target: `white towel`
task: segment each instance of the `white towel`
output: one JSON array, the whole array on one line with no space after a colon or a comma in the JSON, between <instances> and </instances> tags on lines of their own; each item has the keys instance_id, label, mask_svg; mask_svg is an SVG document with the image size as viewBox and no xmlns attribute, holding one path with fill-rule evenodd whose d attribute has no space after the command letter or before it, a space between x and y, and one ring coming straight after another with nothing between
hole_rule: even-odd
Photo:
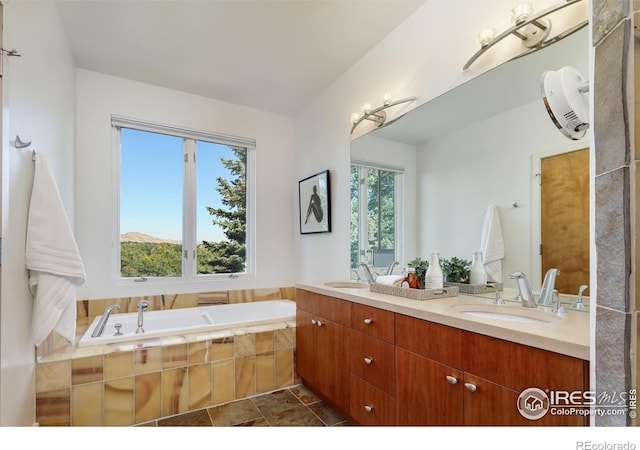
<instances>
[{"instance_id":1,"label":"white towel","mask_svg":"<svg viewBox=\"0 0 640 450\"><path fill-rule=\"evenodd\" d=\"M406 277L402 275L388 275L380 276L380 275L376 277L375 282L379 284L390 285L399 285L401 281Z\"/></svg>"},{"instance_id":2,"label":"white towel","mask_svg":"<svg viewBox=\"0 0 640 450\"><path fill-rule=\"evenodd\" d=\"M487 281L502 282L502 260L504 257L504 246L502 230L498 210L494 205L490 205L485 213L482 230L481 247L483 262L487 276Z\"/></svg>"},{"instance_id":3,"label":"white towel","mask_svg":"<svg viewBox=\"0 0 640 450\"><path fill-rule=\"evenodd\" d=\"M31 331L34 344L38 347L54 329L72 343L75 339L76 323L76 304L75 287L84 283L86 277L83 263L54 179L50 171L46 155L39 153L36 157L34 179L29 209L26 239L25 263L29 273L29 288L34 298Z\"/></svg>"}]
</instances>

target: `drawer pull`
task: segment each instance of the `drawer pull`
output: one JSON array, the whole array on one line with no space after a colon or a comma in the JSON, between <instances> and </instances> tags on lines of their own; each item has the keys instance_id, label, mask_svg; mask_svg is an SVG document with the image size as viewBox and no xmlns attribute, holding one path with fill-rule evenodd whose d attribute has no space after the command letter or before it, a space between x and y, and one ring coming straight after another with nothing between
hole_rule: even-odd
<instances>
[{"instance_id":1,"label":"drawer pull","mask_svg":"<svg viewBox=\"0 0 640 450\"><path fill-rule=\"evenodd\" d=\"M367 413L372 413L373 409L373 406L367 405L366 406L365 404L364 409Z\"/></svg>"},{"instance_id":2,"label":"drawer pull","mask_svg":"<svg viewBox=\"0 0 640 450\"><path fill-rule=\"evenodd\" d=\"M373 323L373 319L367 318L363 320L364 324L369 325Z\"/></svg>"},{"instance_id":3,"label":"drawer pull","mask_svg":"<svg viewBox=\"0 0 640 450\"><path fill-rule=\"evenodd\" d=\"M475 392L477 390L477 386L473 384L469 383L465 383L464 385L466 389L470 391L471 392Z\"/></svg>"},{"instance_id":4,"label":"drawer pull","mask_svg":"<svg viewBox=\"0 0 640 450\"><path fill-rule=\"evenodd\" d=\"M364 361L367 365L371 365L373 361L373 359L368 357L366 357L365 356Z\"/></svg>"},{"instance_id":5,"label":"drawer pull","mask_svg":"<svg viewBox=\"0 0 640 450\"><path fill-rule=\"evenodd\" d=\"M457 384L458 381L457 378L456 378L452 376L448 375L447 374L446 379L449 383L453 385Z\"/></svg>"},{"instance_id":6,"label":"drawer pull","mask_svg":"<svg viewBox=\"0 0 640 450\"><path fill-rule=\"evenodd\" d=\"M317 321L314 319L312 319L311 322L314 326L315 325L317 324Z\"/></svg>"},{"instance_id":7,"label":"drawer pull","mask_svg":"<svg viewBox=\"0 0 640 450\"><path fill-rule=\"evenodd\" d=\"M322 326L322 322L319 320L317 320L316 323L317 326L320 327Z\"/></svg>"}]
</instances>

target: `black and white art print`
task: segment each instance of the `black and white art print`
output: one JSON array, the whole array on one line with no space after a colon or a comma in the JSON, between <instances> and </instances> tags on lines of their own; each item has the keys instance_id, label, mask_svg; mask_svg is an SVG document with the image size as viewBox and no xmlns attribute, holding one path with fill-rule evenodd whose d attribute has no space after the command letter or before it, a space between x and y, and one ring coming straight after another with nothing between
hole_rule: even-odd
<instances>
[{"instance_id":1,"label":"black and white art print","mask_svg":"<svg viewBox=\"0 0 640 450\"><path fill-rule=\"evenodd\" d=\"M299 183L300 223L300 232L303 234L331 232L329 170L325 170L302 180Z\"/></svg>"}]
</instances>

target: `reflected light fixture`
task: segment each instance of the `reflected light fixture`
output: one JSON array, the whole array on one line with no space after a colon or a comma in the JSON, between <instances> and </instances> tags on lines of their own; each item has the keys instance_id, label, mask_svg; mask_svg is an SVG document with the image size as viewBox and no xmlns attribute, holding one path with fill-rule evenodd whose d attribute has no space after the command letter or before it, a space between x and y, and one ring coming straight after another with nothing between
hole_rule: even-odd
<instances>
[{"instance_id":1,"label":"reflected light fixture","mask_svg":"<svg viewBox=\"0 0 640 450\"><path fill-rule=\"evenodd\" d=\"M589 90L589 83L574 67L566 66L556 71L547 71L542 74L541 81L541 94L546 109L552 121L564 136L572 140L577 140L583 137L589 127L588 118L589 113L588 100L586 94Z\"/></svg>"},{"instance_id":2,"label":"reflected light fixture","mask_svg":"<svg viewBox=\"0 0 640 450\"><path fill-rule=\"evenodd\" d=\"M521 3L515 6L511 11L511 18L513 26L496 36L494 29L486 29L480 32L477 36L477 41L480 46L480 50L470 58L463 68L464 71L474 63L483 53L506 37L512 35L520 39L523 46L529 49L538 49L557 41L586 25L587 21L576 26L571 29L559 34L553 39L547 40L551 30L551 21L545 17L551 14L570 5L580 2L581 0L566 0L535 14L532 4L527 1Z\"/></svg>"},{"instance_id":3,"label":"reflected light fixture","mask_svg":"<svg viewBox=\"0 0 640 450\"><path fill-rule=\"evenodd\" d=\"M383 126L386 121L386 109L394 106L413 101L417 98L416 96L393 101L391 95L387 93L385 93L382 98L383 104L375 109L368 103L364 104L361 109L361 113L353 113L351 116L352 127L350 133L352 134L358 125L365 120L368 120L373 122L379 127Z\"/></svg>"}]
</instances>

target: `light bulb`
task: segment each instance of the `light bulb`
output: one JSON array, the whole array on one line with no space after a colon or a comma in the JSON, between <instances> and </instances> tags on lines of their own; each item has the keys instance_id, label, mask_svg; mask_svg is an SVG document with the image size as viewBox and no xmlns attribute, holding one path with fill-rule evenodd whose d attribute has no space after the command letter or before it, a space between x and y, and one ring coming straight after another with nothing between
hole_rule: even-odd
<instances>
[{"instance_id":1,"label":"light bulb","mask_svg":"<svg viewBox=\"0 0 640 450\"><path fill-rule=\"evenodd\" d=\"M483 48L490 44L491 40L492 41L495 36L495 29L493 28L489 28L481 31L477 36L477 43Z\"/></svg>"},{"instance_id":2,"label":"light bulb","mask_svg":"<svg viewBox=\"0 0 640 450\"><path fill-rule=\"evenodd\" d=\"M515 6L511 11L511 21L518 25L528 20L531 15L533 15L533 5L529 2L523 2Z\"/></svg>"},{"instance_id":3,"label":"light bulb","mask_svg":"<svg viewBox=\"0 0 640 450\"><path fill-rule=\"evenodd\" d=\"M366 114L370 113L372 108L371 105L372 104L366 103L362 106L362 111L365 115Z\"/></svg>"},{"instance_id":4,"label":"light bulb","mask_svg":"<svg viewBox=\"0 0 640 450\"><path fill-rule=\"evenodd\" d=\"M351 118L352 123L355 124L360 118L360 114L356 113L352 113Z\"/></svg>"},{"instance_id":5,"label":"light bulb","mask_svg":"<svg viewBox=\"0 0 640 450\"><path fill-rule=\"evenodd\" d=\"M382 99L383 103L385 106L390 104L392 99L391 94L389 93L384 93Z\"/></svg>"}]
</instances>

